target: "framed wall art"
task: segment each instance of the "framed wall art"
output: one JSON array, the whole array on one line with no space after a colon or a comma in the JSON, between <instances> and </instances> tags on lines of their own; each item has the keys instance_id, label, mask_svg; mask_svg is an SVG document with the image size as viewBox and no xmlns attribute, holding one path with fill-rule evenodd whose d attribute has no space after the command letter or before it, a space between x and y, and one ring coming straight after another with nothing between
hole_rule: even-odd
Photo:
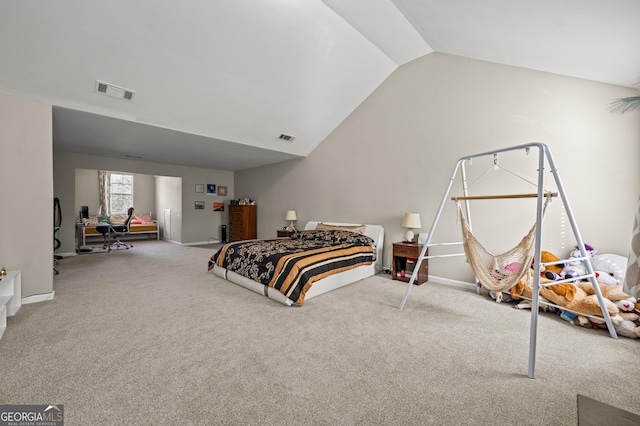
<instances>
[{"instance_id":1,"label":"framed wall art","mask_svg":"<svg viewBox=\"0 0 640 426\"><path fill-rule=\"evenodd\" d=\"M214 184L207 184L206 186L207 194L210 195L216 195L216 185Z\"/></svg>"},{"instance_id":2,"label":"framed wall art","mask_svg":"<svg viewBox=\"0 0 640 426\"><path fill-rule=\"evenodd\" d=\"M222 196L227 196L227 186L218 186L217 189L217 195Z\"/></svg>"},{"instance_id":3,"label":"framed wall art","mask_svg":"<svg viewBox=\"0 0 640 426\"><path fill-rule=\"evenodd\" d=\"M195 201L195 209L204 209L205 207L205 202L203 201Z\"/></svg>"},{"instance_id":4,"label":"framed wall art","mask_svg":"<svg viewBox=\"0 0 640 426\"><path fill-rule=\"evenodd\" d=\"M205 188L204 184L195 184L195 193L204 193L204 188Z\"/></svg>"}]
</instances>

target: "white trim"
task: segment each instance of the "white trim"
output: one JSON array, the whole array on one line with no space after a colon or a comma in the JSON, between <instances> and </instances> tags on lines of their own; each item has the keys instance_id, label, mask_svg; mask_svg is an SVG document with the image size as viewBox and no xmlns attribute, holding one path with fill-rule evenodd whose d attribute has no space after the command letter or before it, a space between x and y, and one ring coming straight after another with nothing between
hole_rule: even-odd
<instances>
[{"instance_id":1,"label":"white trim","mask_svg":"<svg viewBox=\"0 0 640 426\"><path fill-rule=\"evenodd\" d=\"M432 282L446 285L455 287L459 287L471 290L476 291L478 285L471 283L450 279L442 277L434 276L429 275L428 282Z\"/></svg>"},{"instance_id":2,"label":"white trim","mask_svg":"<svg viewBox=\"0 0 640 426\"><path fill-rule=\"evenodd\" d=\"M55 253L55 255L63 257L70 257L75 256L78 254L74 252L68 252L66 253Z\"/></svg>"},{"instance_id":3,"label":"white trim","mask_svg":"<svg viewBox=\"0 0 640 426\"><path fill-rule=\"evenodd\" d=\"M162 238L162 241L170 242L170 243L182 245L182 243L168 238Z\"/></svg>"},{"instance_id":4,"label":"white trim","mask_svg":"<svg viewBox=\"0 0 640 426\"><path fill-rule=\"evenodd\" d=\"M213 240L197 242L182 243L182 245L187 246L203 245L212 244L216 244L220 243L220 241L216 239L211 239Z\"/></svg>"},{"instance_id":5,"label":"white trim","mask_svg":"<svg viewBox=\"0 0 640 426\"><path fill-rule=\"evenodd\" d=\"M47 293L39 294L28 296L22 298L22 304L28 304L41 302L46 301L53 300L55 296L55 291L51 291L53 292Z\"/></svg>"}]
</instances>

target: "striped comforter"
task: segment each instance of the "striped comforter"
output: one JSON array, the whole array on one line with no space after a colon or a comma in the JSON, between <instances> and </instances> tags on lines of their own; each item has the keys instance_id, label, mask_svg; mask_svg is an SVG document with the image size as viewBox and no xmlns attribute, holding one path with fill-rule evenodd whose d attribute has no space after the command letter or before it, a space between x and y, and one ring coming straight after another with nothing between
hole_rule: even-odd
<instances>
[{"instance_id":1,"label":"striped comforter","mask_svg":"<svg viewBox=\"0 0 640 426\"><path fill-rule=\"evenodd\" d=\"M230 243L225 245L210 258L208 267L209 271L216 265L278 290L297 305L302 306L306 293L313 283L325 277L360 266L371 264L374 260L373 240L363 235L345 231L302 231L297 233L290 239L253 240Z\"/></svg>"}]
</instances>

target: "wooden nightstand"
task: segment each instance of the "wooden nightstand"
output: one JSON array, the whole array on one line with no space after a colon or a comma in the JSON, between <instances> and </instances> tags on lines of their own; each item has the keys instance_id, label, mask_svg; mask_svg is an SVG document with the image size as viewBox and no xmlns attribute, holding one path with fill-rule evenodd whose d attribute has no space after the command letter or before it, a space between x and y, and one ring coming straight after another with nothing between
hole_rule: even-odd
<instances>
[{"instance_id":1,"label":"wooden nightstand","mask_svg":"<svg viewBox=\"0 0 640 426\"><path fill-rule=\"evenodd\" d=\"M288 231L284 229L280 229L282 230L277 230L277 237L289 237L294 234L294 231Z\"/></svg>"},{"instance_id":2,"label":"wooden nightstand","mask_svg":"<svg viewBox=\"0 0 640 426\"><path fill-rule=\"evenodd\" d=\"M407 282L409 282L418 258L424 246L416 243L398 242L400 243L393 243L392 272L392 279ZM414 284L419 285L425 283L428 279L428 259L423 259Z\"/></svg>"}]
</instances>

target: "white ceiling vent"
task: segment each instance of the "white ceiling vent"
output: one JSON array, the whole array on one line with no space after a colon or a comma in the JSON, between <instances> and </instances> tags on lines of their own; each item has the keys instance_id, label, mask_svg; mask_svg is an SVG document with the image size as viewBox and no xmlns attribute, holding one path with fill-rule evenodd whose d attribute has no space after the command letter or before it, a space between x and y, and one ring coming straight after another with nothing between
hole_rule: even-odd
<instances>
[{"instance_id":1,"label":"white ceiling vent","mask_svg":"<svg viewBox=\"0 0 640 426\"><path fill-rule=\"evenodd\" d=\"M288 142L292 142L295 138L295 136L285 134L281 134L279 137L280 140L283 140Z\"/></svg>"},{"instance_id":2,"label":"white ceiling vent","mask_svg":"<svg viewBox=\"0 0 640 426\"><path fill-rule=\"evenodd\" d=\"M118 86L108 83L96 80L95 87L95 91L109 96L123 100L132 101L135 94L135 91Z\"/></svg>"}]
</instances>

